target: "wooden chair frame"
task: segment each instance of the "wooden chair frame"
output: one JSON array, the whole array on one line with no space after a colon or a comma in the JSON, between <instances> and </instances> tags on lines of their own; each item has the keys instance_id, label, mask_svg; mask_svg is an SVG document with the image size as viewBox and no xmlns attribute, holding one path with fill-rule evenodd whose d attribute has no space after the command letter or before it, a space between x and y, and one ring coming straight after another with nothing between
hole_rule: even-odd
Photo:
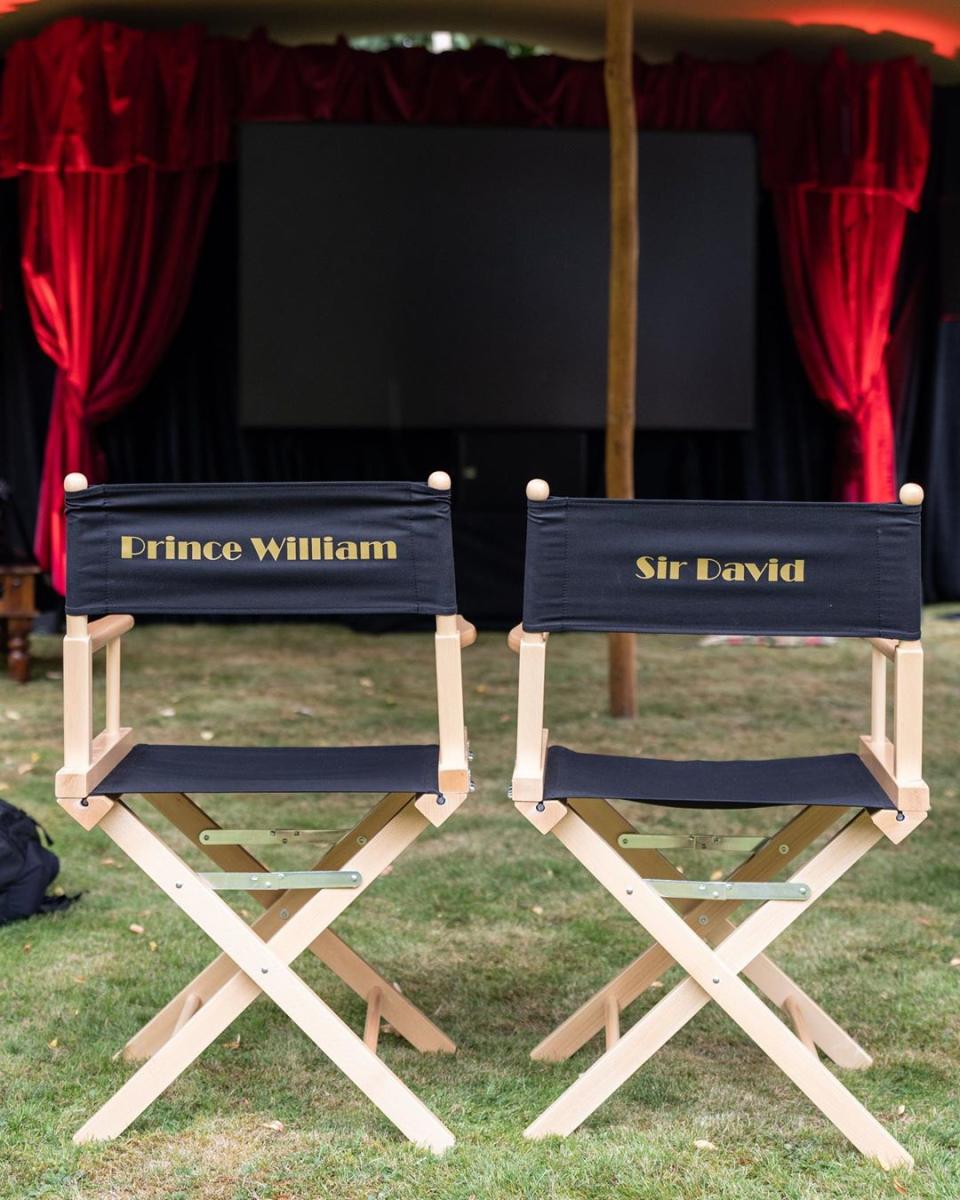
<instances>
[{"instance_id":1,"label":"wooden chair frame","mask_svg":"<svg viewBox=\"0 0 960 1200\"><path fill-rule=\"evenodd\" d=\"M606 1052L525 1130L528 1138L570 1134L710 1000L715 1001L861 1152L887 1168L912 1166L912 1157L818 1059L818 1047L843 1069L863 1069L872 1058L767 955L769 945L882 838L898 844L928 816L929 791L921 776L923 659L921 643L872 638L871 733L860 738L859 755L897 809L874 812L806 806L725 878L727 882L769 881L844 817L840 830L789 880L810 887L806 900L767 900L737 926L729 919L741 901L716 898L666 900L646 881L684 877L658 849L622 849L618 838L635 829L608 801L592 799L543 800L547 731L543 723L547 634L529 632L518 626L510 633L509 644L519 655L517 745L512 797L517 810L541 832L554 834L651 936L655 942L531 1051L534 1060L563 1061L604 1030ZM620 1013L676 962L688 975L621 1037ZM893 739L887 737L887 666L893 662ZM739 977L740 973L791 1020L790 1030ZM904 485L901 503L921 504L923 491L916 485ZM546 500L550 490L537 479L527 486L529 500Z\"/></svg>"},{"instance_id":2,"label":"wooden chair frame","mask_svg":"<svg viewBox=\"0 0 960 1200\"><path fill-rule=\"evenodd\" d=\"M133 617L113 614L92 622L85 616L68 616L64 650L64 765L55 778L58 804L86 829L99 828L150 877L218 946L222 953L125 1044L124 1059L147 1060L73 1137L75 1142L110 1139L122 1133L261 993L268 995L410 1140L439 1154L455 1143L451 1133L375 1054L382 1020L422 1052L454 1053L456 1045L429 1018L329 928L331 924L429 826L440 826L462 804L471 789L467 732L464 725L461 650L476 639L476 629L458 615L436 617L435 646L440 754L435 794L390 793L320 858L314 870L359 871L362 882L354 888L249 892L265 910L250 926L118 796L98 794L97 787L133 746L133 731L120 720L121 639L134 625ZM268 869L242 845L206 844L200 834L220 827L189 797L180 793L146 794L145 799L223 871L256 872ZM363 1038L354 1033L291 969L296 958L308 949L368 1004ZM93 657L105 650L105 729L93 737ZM436 471L428 483L439 490L450 489L449 475ZM87 480L73 474L64 481L67 492L84 490Z\"/></svg>"}]
</instances>

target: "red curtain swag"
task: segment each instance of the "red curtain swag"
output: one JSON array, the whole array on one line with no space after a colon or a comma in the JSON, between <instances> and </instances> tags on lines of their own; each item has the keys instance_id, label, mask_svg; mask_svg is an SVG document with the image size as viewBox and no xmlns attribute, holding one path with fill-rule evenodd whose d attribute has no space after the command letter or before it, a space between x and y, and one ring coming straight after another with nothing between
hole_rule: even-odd
<instances>
[{"instance_id":1,"label":"red curtain swag","mask_svg":"<svg viewBox=\"0 0 960 1200\"><path fill-rule=\"evenodd\" d=\"M10 48L0 98L0 175L23 177L24 271L37 337L59 368L38 517L37 555L63 585L60 478L68 470L84 469L94 481L104 477L92 430L137 395L169 342L183 311L215 184L216 166L233 158L235 125L241 121L316 121L498 125L549 128L606 125L602 64L546 56L513 60L488 47L436 56L416 47L368 54L346 46L281 47L259 33L246 41L208 37L198 28L150 33L71 17ZM851 500L892 499L895 469L884 351L906 210L917 207L928 163L931 89L927 71L911 60L857 65L837 51L825 64L801 63L780 52L754 64L709 63L683 57L668 65L636 64L635 85L639 128L755 132L764 185L774 192L789 310L802 360L816 392L847 424L839 494Z\"/></svg>"},{"instance_id":2,"label":"red curtain swag","mask_svg":"<svg viewBox=\"0 0 960 1200\"><path fill-rule=\"evenodd\" d=\"M59 592L64 590L65 542L63 525L62 482L67 471L80 470L94 482L104 478L104 465L93 434L95 426L120 411L144 387L166 349L185 309L216 183L216 167L165 173L147 165L120 172L25 173L21 178L22 266L27 300L39 345L58 367L45 452L35 550Z\"/></svg>"}]
</instances>

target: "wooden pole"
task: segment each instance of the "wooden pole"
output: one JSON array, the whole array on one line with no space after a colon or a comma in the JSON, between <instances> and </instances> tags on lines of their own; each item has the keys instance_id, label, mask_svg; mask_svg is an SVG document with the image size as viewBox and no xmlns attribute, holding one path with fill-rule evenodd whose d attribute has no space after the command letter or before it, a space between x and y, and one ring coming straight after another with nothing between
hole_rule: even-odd
<instances>
[{"instance_id":1,"label":"wooden pole","mask_svg":"<svg viewBox=\"0 0 960 1200\"><path fill-rule=\"evenodd\" d=\"M606 488L608 497L630 498L634 497L634 457L638 239L636 115L633 82L633 0L607 0L605 80L610 136L611 224L606 432ZM616 717L634 717L636 707L635 635L617 633L609 635L609 686L611 713Z\"/></svg>"}]
</instances>

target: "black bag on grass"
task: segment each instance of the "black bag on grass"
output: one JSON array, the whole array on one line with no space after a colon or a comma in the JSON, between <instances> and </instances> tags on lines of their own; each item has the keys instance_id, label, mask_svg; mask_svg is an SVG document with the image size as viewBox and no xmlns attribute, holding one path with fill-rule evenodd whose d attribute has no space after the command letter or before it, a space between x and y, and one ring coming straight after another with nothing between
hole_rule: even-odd
<instances>
[{"instance_id":1,"label":"black bag on grass","mask_svg":"<svg viewBox=\"0 0 960 1200\"><path fill-rule=\"evenodd\" d=\"M47 896L45 892L59 873L59 859L49 848L53 841L42 827L23 811L0 799L0 925L41 913L55 911L68 907L77 897Z\"/></svg>"}]
</instances>

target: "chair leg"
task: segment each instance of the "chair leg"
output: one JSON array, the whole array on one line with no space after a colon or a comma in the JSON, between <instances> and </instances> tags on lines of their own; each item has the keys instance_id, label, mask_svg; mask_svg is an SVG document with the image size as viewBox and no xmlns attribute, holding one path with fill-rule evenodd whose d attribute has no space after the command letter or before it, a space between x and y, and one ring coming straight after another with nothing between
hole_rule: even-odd
<instances>
[{"instance_id":1,"label":"chair leg","mask_svg":"<svg viewBox=\"0 0 960 1200\"><path fill-rule=\"evenodd\" d=\"M604 1028L606 1000L615 997L622 1012L673 964L672 956L654 944L537 1045L530 1056L539 1061L563 1061ZM741 882L770 879L798 856L838 820L838 811L821 808L806 808L729 875L729 880ZM616 842L621 833L635 832L632 825L607 802L572 800L569 807L612 847L641 875L664 878L681 877L677 868L656 850L624 851ZM710 938L717 943L734 928L728 918L741 904L735 901L675 901L674 908L693 917L687 921L705 937L716 929L718 936ZM814 1030L824 1033L821 1047L842 1066L869 1066L870 1059L821 1008L817 1010L821 1017L813 1022ZM768 959L770 970L764 971L762 963L757 966L755 984L780 1006L777 994L787 995L782 983L790 981L790 989L813 1006L813 1002ZM770 983L773 992L768 992L763 983Z\"/></svg>"},{"instance_id":2,"label":"chair leg","mask_svg":"<svg viewBox=\"0 0 960 1200\"><path fill-rule=\"evenodd\" d=\"M457 1046L418 1007L400 993L332 930L326 928L307 949L364 1000L375 986L382 991L383 1018L414 1047L424 1053L453 1053ZM172 1034L185 999L192 993L207 999L236 971L233 963L222 954L153 1017L126 1045L122 1056L130 1062L149 1058ZM220 827L191 798L179 793L149 795L145 798L215 863L224 870L261 871L267 868L241 846L208 846L198 840L202 830ZM313 869L340 869L345 854L363 844L414 798L412 794L389 794L340 842L329 850ZM253 926L265 939L273 935L283 918L304 905L310 893L270 893L261 891L250 893L251 898L269 909Z\"/></svg>"},{"instance_id":3,"label":"chair leg","mask_svg":"<svg viewBox=\"0 0 960 1200\"><path fill-rule=\"evenodd\" d=\"M560 840L689 974L528 1128L527 1137L570 1132L712 998L719 1004L858 1149L887 1168L913 1165L909 1154L738 977L739 973L882 837L865 812L855 818L797 874L796 881L809 885L810 895L806 901L767 901L726 938L715 952L576 812L570 812L553 830Z\"/></svg>"},{"instance_id":4,"label":"chair leg","mask_svg":"<svg viewBox=\"0 0 960 1200\"><path fill-rule=\"evenodd\" d=\"M75 1136L76 1142L115 1137L262 992L270 996L331 1060L414 1142L440 1153L454 1143L452 1134L373 1052L295 975L288 965L316 936L318 924L325 926L363 890L319 892L288 920L268 944L264 942L150 830L125 805L117 804L99 826L227 954L240 970L196 1012ZM409 805L349 861L371 882L425 828L426 820Z\"/></svg>"}]
</instances>

